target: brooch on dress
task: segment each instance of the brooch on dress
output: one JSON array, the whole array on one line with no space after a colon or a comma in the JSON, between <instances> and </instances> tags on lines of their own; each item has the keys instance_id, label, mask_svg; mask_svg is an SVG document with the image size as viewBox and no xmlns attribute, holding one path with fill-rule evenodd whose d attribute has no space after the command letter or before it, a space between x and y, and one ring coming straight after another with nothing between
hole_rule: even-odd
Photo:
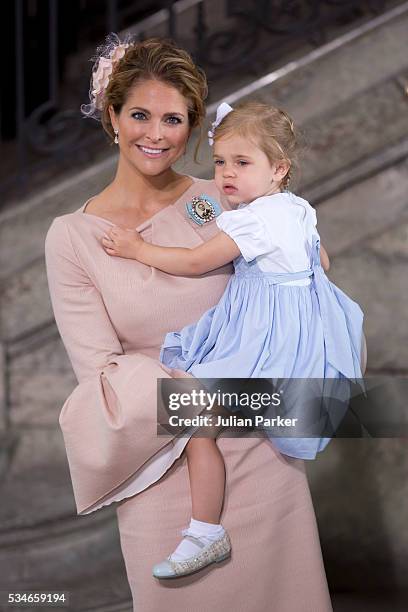
<instances>
[{"instance_id":1,"label":"brooch on dress","mask_svg":"<svg viewBox=\"0 0 408 612\"><path fill-rule=\"evenodd\" d=\"M221 207L217 202L210 197L202 193L200 196L194 196L190 202L186 203L187 214L192 218L195 223L202 225L209 222L221 214Z\"/></svg>"}]
</instances>

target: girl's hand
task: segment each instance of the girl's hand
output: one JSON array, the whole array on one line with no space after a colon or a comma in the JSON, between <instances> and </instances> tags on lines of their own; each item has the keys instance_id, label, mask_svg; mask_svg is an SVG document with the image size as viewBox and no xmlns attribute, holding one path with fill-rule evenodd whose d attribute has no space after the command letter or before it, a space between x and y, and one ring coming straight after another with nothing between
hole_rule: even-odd
<instances>
[{"instance_id":1,"label":"girl's hand","mask_svg":"<svg viewBox=\"0 0 408 612\"><path fill-rule=\"evenodd\" d=\"M135 230L126 229L115 226L106 233L102 239L102 244L106 253L112 256L116 256L125 258L136 259L139 251L144 242L139 233Z\"/></svg>"}]
</instances>

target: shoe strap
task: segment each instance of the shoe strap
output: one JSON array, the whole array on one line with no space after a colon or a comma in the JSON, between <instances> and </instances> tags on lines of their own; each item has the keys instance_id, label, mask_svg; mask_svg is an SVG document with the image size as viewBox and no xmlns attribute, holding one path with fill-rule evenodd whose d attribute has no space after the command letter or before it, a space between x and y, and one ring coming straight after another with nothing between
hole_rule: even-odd
<instances>
[{"instance_id":1,"label":"shoe strap","mask_svg":"<svg viewBox=\"0 0 408 612\"><path fill-rule=\"evenodd\" d=\"M184 538L197 545L201 548L205 548L206 544L202 542L200 538L191 533L188 529L186 529L181 531Z\"/></svg>"}]
</instances>

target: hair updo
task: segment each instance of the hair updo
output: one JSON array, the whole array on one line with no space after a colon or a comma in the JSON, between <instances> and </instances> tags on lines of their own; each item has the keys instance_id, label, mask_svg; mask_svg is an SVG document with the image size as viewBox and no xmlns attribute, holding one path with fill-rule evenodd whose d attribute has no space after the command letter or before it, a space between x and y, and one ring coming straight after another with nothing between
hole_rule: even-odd
<instances>
[{"instance_id":1,"label":"hair updo","mask_svg":"<svg viewBox=\"0 0 408 612\"><path fill-rule=\"evenodd\" d=\"M205 101L208 91L207 82L205 74L200 68L196 66L188 52L178 47L175 42L169 39L152 38L140 42L130 43L119 60L115 62L104 93L100 117L103 127L113 140L114 133L109 114L109 109L111 105L117 115L119 114L128 97L131 90L137 83L151 79L158 80L175 88L187 100L188 110L188 119L190 128L201 126L205 115Z\"/></svg>"},{"instance_id":2,"label":"hair updo","mask_svg":"<svg viewBox=\"0 0 408 612\"><path fill-rule=\"evenodd\" d=\"M234 133L250 141L265 153L271 164L281 161L289 161L290 167L280 186L287 189L292 176L292 168L298 163L299 138L292 119L286 112L274 106L255 101L242 102L230 112L224 118L216 128L214 134L214 142L227 135Z\"/></svg>"}]
</instances>

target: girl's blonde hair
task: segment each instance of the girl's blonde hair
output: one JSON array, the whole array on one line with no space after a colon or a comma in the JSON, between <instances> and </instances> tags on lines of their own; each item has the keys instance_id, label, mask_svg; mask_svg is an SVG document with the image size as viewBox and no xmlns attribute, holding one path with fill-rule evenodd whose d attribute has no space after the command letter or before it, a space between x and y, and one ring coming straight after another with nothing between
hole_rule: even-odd
<instances>
[{"instance_id":1,"label":"girl's blonde hair","mask_svg":"<svg viewBox=\"0 0 408 612\"><path fill-rule=\"evenodd\" d=\"M188 52L177 46L175 42L169 39L152 38L129 45L124 55L115 65L106 88L101 116L102 125L111 138L114 139L114 133L109 114L109 105L113 108L116 114L119 114L132 88L140 82L153 79L160 81L173 87L187 100L188 110L188 119L190 128L201 127L206 114L204 102L208 93L208 88L205 74L200 68L196 66ZM196 154L200 142L200 138L196 150Z\"/></svg>"},{"instance_id":2,"label":"girl's blonde hair","mask_svg":"<svg viewBox=\"0 0 408 612\"><path fill-rule=\"evenodd\" d=\"M292 170L298 161L298 136L292 119L283 109L257 101L247 101L239 104L225 117L215 129L214 142L227 135L236 134L250 141L265 153L271 164L281 160L290 163L289 170L281 183L281 187L287 188L292 177Z\"/></svg>"}]
</instances>

